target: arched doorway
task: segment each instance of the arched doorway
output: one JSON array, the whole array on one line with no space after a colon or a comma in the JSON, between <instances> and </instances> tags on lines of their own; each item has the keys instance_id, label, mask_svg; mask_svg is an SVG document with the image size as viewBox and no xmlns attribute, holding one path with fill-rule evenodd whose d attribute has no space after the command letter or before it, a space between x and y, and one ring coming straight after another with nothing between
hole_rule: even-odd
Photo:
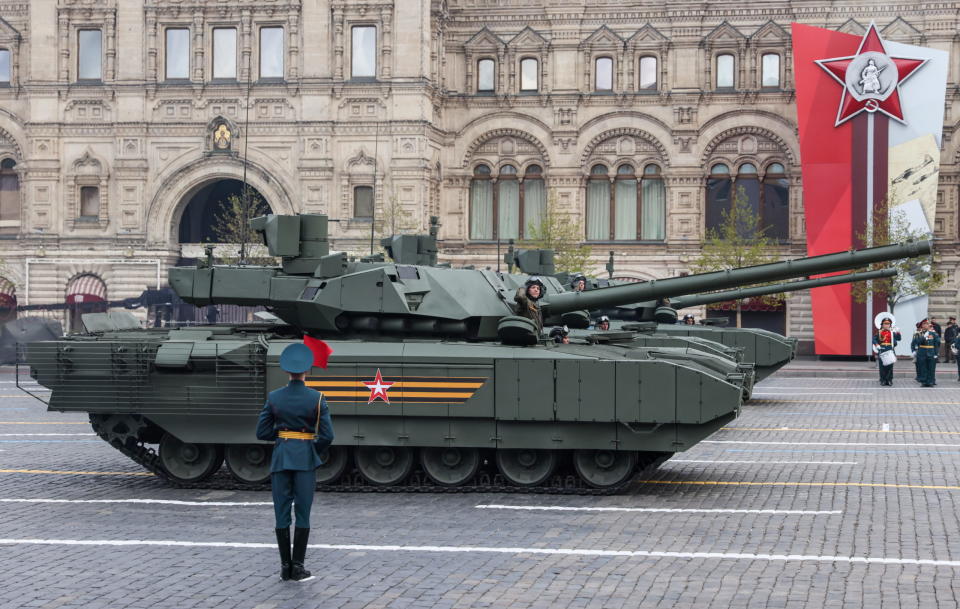
<instances>
[{"instance_id":1,"label":"arched doorway","mask_svg":"<svg viewBox=\"0 0 960 609\"><path fill-rule=\"evenodd\" d=\"M16 319L17 315L17 304L15 283L3 277L0 277L0 324Z\"/></svg>"},{"instance_id":2,"label":"arched doorway","mask_svg":"<svg viewBox=\"0 0 960 609\"><path fill-rule=\"evenodd\" d=\"M228 243L240 241L241 212L243 203L243 182L235 179L221 179L209 183L201 187L190 196L179 222L179 243ZM259 191L249 185L249 218L271 213L271 207Z\"/></svg>"},{"instance_id":3,"label":"arched doorway","mask_svg":"<svg viewBox=\"0 0 960 609\"><path fill-rule=\"evenodd\" d=\"M99 277L90 273L86 273L77 276L70 280L67 285L65 301L68 309L67 322L67 332L76 332L84 329L82 322L82 313L107 312L107 294L105 282Z\"/></svg>"}]
</instances>

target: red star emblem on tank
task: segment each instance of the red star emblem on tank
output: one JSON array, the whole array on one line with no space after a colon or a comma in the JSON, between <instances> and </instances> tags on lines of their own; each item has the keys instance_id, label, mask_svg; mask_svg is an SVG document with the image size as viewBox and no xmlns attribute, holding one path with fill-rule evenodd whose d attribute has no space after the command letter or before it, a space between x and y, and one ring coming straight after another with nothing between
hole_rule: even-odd
<instances>
[{"instance_id":1,"label":"red star emblem on tank","mask_svg":"<svg viewBox=\"0 0 960 609\"><path fill-rule=\"evenodd\" d=\"M900 122L904 122L899 86L926 63L927 59L892 57L886 54L883 42L876 29L875 24L871 23L855 55L819 60L815 62L840 84L844 87L835 125L838 126L861 112L880 112Z\"/></svg>"},{"instance_id":2,"label":"red star emblem on tank","mask_svg":"<svg viewBox=\"0 0 960 609\"><path fill-rule=\"evenodd\" d=\"M394 382L384 381L382 378L380 369L378 368L376 372L375 379L372 381L363 381L363 383L371 392L368 400L368 404L371 403L377 399L382 399L385 403L390 404L389 398L387 392Z\"/></svg>"}]
</instances>

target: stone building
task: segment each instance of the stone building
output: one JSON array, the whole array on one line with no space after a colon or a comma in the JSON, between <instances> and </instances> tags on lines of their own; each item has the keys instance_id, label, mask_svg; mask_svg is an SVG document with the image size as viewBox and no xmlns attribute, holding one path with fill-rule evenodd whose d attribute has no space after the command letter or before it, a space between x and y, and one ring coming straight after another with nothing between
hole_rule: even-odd
<instances>
[{"instance_id":1,"label":"stone building","mask_svg":"<svg viewBox=\"0 0 960 609\"><path fill-rule=\"evenodd\" d=\"M522 238L550 200L581 223L599 272L612 249L621 278L650 279L685 273L734 180L747 188L756 210L780 240L783 256L803 255L805 247L789 26L794 21L860 34L874 20L886 39L946 49L956 58L959 2L807 2L776 0L732 3L578 0L0 0L0 256L4 261L0 297L26 304L124 298L165 282L165 270L184 256L196 256L217 205L245 180L277 213L327 213L333 220L333 247L359 253L369 249L372 215L401 217L424 229L430 215L441 216L441 255L455 264L496 265L498 242ZM937 215L938 261L951 278L933 305L948 311L956 297L958 177L953 102L957 95L957 62L951 62ZM787 299L787 332L808 341L813 334L806 294Z\"/></svg>"}]
</instances>

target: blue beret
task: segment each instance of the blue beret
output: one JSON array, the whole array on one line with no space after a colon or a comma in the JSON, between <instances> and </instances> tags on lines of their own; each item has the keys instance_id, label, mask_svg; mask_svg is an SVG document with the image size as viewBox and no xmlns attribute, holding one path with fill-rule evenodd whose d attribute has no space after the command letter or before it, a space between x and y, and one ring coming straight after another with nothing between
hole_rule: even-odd
<instances>
[{"instance_id":1,"label":"blue beret","mask_svg":"<svg viewBox=\"0 0 960 609\"><path fill-rule=\"evenodd\" d=\"M307 372L312 368L314 359L313 352L305 345L301 343L294 343L287 346L283 351L280 357L280 365L281 369L289 373L297 374Z\"/></svg>"}]
</instances>

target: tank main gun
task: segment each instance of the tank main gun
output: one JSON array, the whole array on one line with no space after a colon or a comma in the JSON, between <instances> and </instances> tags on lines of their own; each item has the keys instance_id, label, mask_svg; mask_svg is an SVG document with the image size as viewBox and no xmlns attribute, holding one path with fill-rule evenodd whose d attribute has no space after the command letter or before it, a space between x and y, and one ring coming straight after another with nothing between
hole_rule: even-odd
<instances>
[{"instance_id":1,"label":"tank main gun","mask_svg":"<svg viewBox=\"0 0 960 609\"><path fill-rule=\"evenodd\" d=\"M929 240L911 241L903 243L849 251L726 270L632 284L627 284L580 292L565 292L561 294L548 294L548 302L541 304L546 315L560 315L570 311L588 310L724 289L770 281L779 281L858 268L875 263L932 254L932 244Z\"/></svg>"}]
</instances>

